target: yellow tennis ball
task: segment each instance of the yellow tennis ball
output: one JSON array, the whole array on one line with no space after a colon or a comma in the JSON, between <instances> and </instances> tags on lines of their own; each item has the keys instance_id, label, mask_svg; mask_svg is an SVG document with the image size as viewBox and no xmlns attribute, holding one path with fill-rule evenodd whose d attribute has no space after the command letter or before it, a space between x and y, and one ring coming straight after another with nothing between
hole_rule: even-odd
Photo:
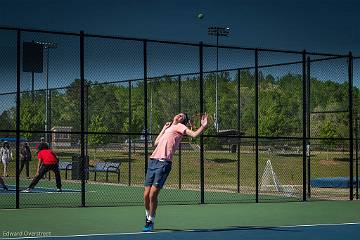
<instances>
[{"instance_id":1,"label":"yellow tennis ball","mask_svg":"<svg viewBox=\"0 0 360 240\"><path fill-rule=\"evenodd\" d=\"M199 13L197 16L198 19L203 19L204 18L204 14L203 13Z\"/></svg>"}]
</instances>

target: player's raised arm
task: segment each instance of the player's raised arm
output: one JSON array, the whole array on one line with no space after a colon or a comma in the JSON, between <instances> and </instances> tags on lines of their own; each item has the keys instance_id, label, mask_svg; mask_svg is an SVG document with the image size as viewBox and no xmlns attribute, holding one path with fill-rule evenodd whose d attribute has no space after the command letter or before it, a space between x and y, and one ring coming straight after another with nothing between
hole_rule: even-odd
<instances>
[{"instance_id":1,"label":"player's raised arm","mask_svg":"<svg viewBox=\"0 0 360 240\"><path fill-rule=\"evenodd\" d=\"M194 138L201 134L207 126L208 122L208 114L205 113L201 118L201 126L195 131L189 130L191 129L186 129L186 134L189 136Z\"/></svg>"}]
</instances>

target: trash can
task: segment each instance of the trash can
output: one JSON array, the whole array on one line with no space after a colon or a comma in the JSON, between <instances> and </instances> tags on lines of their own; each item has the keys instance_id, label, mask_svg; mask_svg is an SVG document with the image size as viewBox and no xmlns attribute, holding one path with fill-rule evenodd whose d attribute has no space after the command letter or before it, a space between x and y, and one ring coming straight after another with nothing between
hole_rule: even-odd
<instances>
[{"instance_id":1,"label":"trash can","mask_svg":"<svg viewBox=\"0 0 360 240\"><path fill-rule=\"evenodd\" d=\"M82 180L81 161L81 156L79 155L74 155L72 158L72 180ZM84 171L86 178L84 178L84 180L88 180L89 176L88 165L89 167L89 158L90 157L86 156L86 160L84 163Z\"/></svg>"}]
</instances>

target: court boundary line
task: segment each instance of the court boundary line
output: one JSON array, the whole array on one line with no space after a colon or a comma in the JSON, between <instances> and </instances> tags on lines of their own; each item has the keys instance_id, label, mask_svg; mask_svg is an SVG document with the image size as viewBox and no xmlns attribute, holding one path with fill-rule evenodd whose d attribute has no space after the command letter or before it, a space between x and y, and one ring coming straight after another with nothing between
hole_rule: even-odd
<instances>
[{"instance_id":1,"label":"court boundary line","mask_svg":"<svg viewBox=\"0 0 360 240\"><path fill-rule=\"evenodd\" d=\"M114 233L105 233L83 234L68 235L60 236L39 236L21 237L17 238L11 237L0 238L1 239L7 239L5 240L12 239L34 239L57 238L72 238L85 237L108 236L122 236L131 235L154 234L160 233L179 232L198 232L205 231L208 229L189 229L185 230L179 230L175 231L171 230L163 230L152 232L136 232ZM360 225L360 222L350 222L348 223L336 223L314 224L304 224L294 225L272 226L243 226L244 228L248 227L253 229L274 228L287 228L308 227L331 226L357 225ZM27 232L31 233L31 230Z\"/></svg>"},{"instance_id":2,"label":"court boundary line","mask_svg":"<svg viewBox=\"0 0 360 240\"><path fill-rule=\"evenodd\" d=\"M37 187L34 189L40 189L45 191L34 191L29 193L36 193L34 194L41 193L51 194L55 193L57 194L60 193L81 193L81 189L79 190L70 188L66 188L64 189L69 191L67 191L57 192L55 188L41 187ZM13 188L10 190L6 191L2 190L0 194L7 193L9 193L16 192L16 188L14 191ZM90 191L85 191L88 193L92 193L97 191L92 190ZM23 193L21 189L20 192L20 193L24 194L24 191ZM12 187L15 185L8 185ZM53 191L47 191L49 190L55 190ZM26 187L23 188L26 189Z\"/></svg>"}]
</instances>

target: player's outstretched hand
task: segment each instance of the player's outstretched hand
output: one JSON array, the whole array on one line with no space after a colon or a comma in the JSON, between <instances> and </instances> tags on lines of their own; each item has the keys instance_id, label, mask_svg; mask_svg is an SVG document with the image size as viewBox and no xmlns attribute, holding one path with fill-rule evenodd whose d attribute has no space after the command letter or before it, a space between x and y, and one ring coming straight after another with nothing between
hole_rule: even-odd
<instances>
[{"instance_id":1,"label":"player's outstretched hand","mask_svg":"<svg viewBox=\"0 0 360 240\"><path fill-rule=\"evenodd\" d=\"M203 116L202 114L201 121L201 127L202 125L205 129L208 123L208 115L206 112Z\"/></svg>"}]
</instances>

